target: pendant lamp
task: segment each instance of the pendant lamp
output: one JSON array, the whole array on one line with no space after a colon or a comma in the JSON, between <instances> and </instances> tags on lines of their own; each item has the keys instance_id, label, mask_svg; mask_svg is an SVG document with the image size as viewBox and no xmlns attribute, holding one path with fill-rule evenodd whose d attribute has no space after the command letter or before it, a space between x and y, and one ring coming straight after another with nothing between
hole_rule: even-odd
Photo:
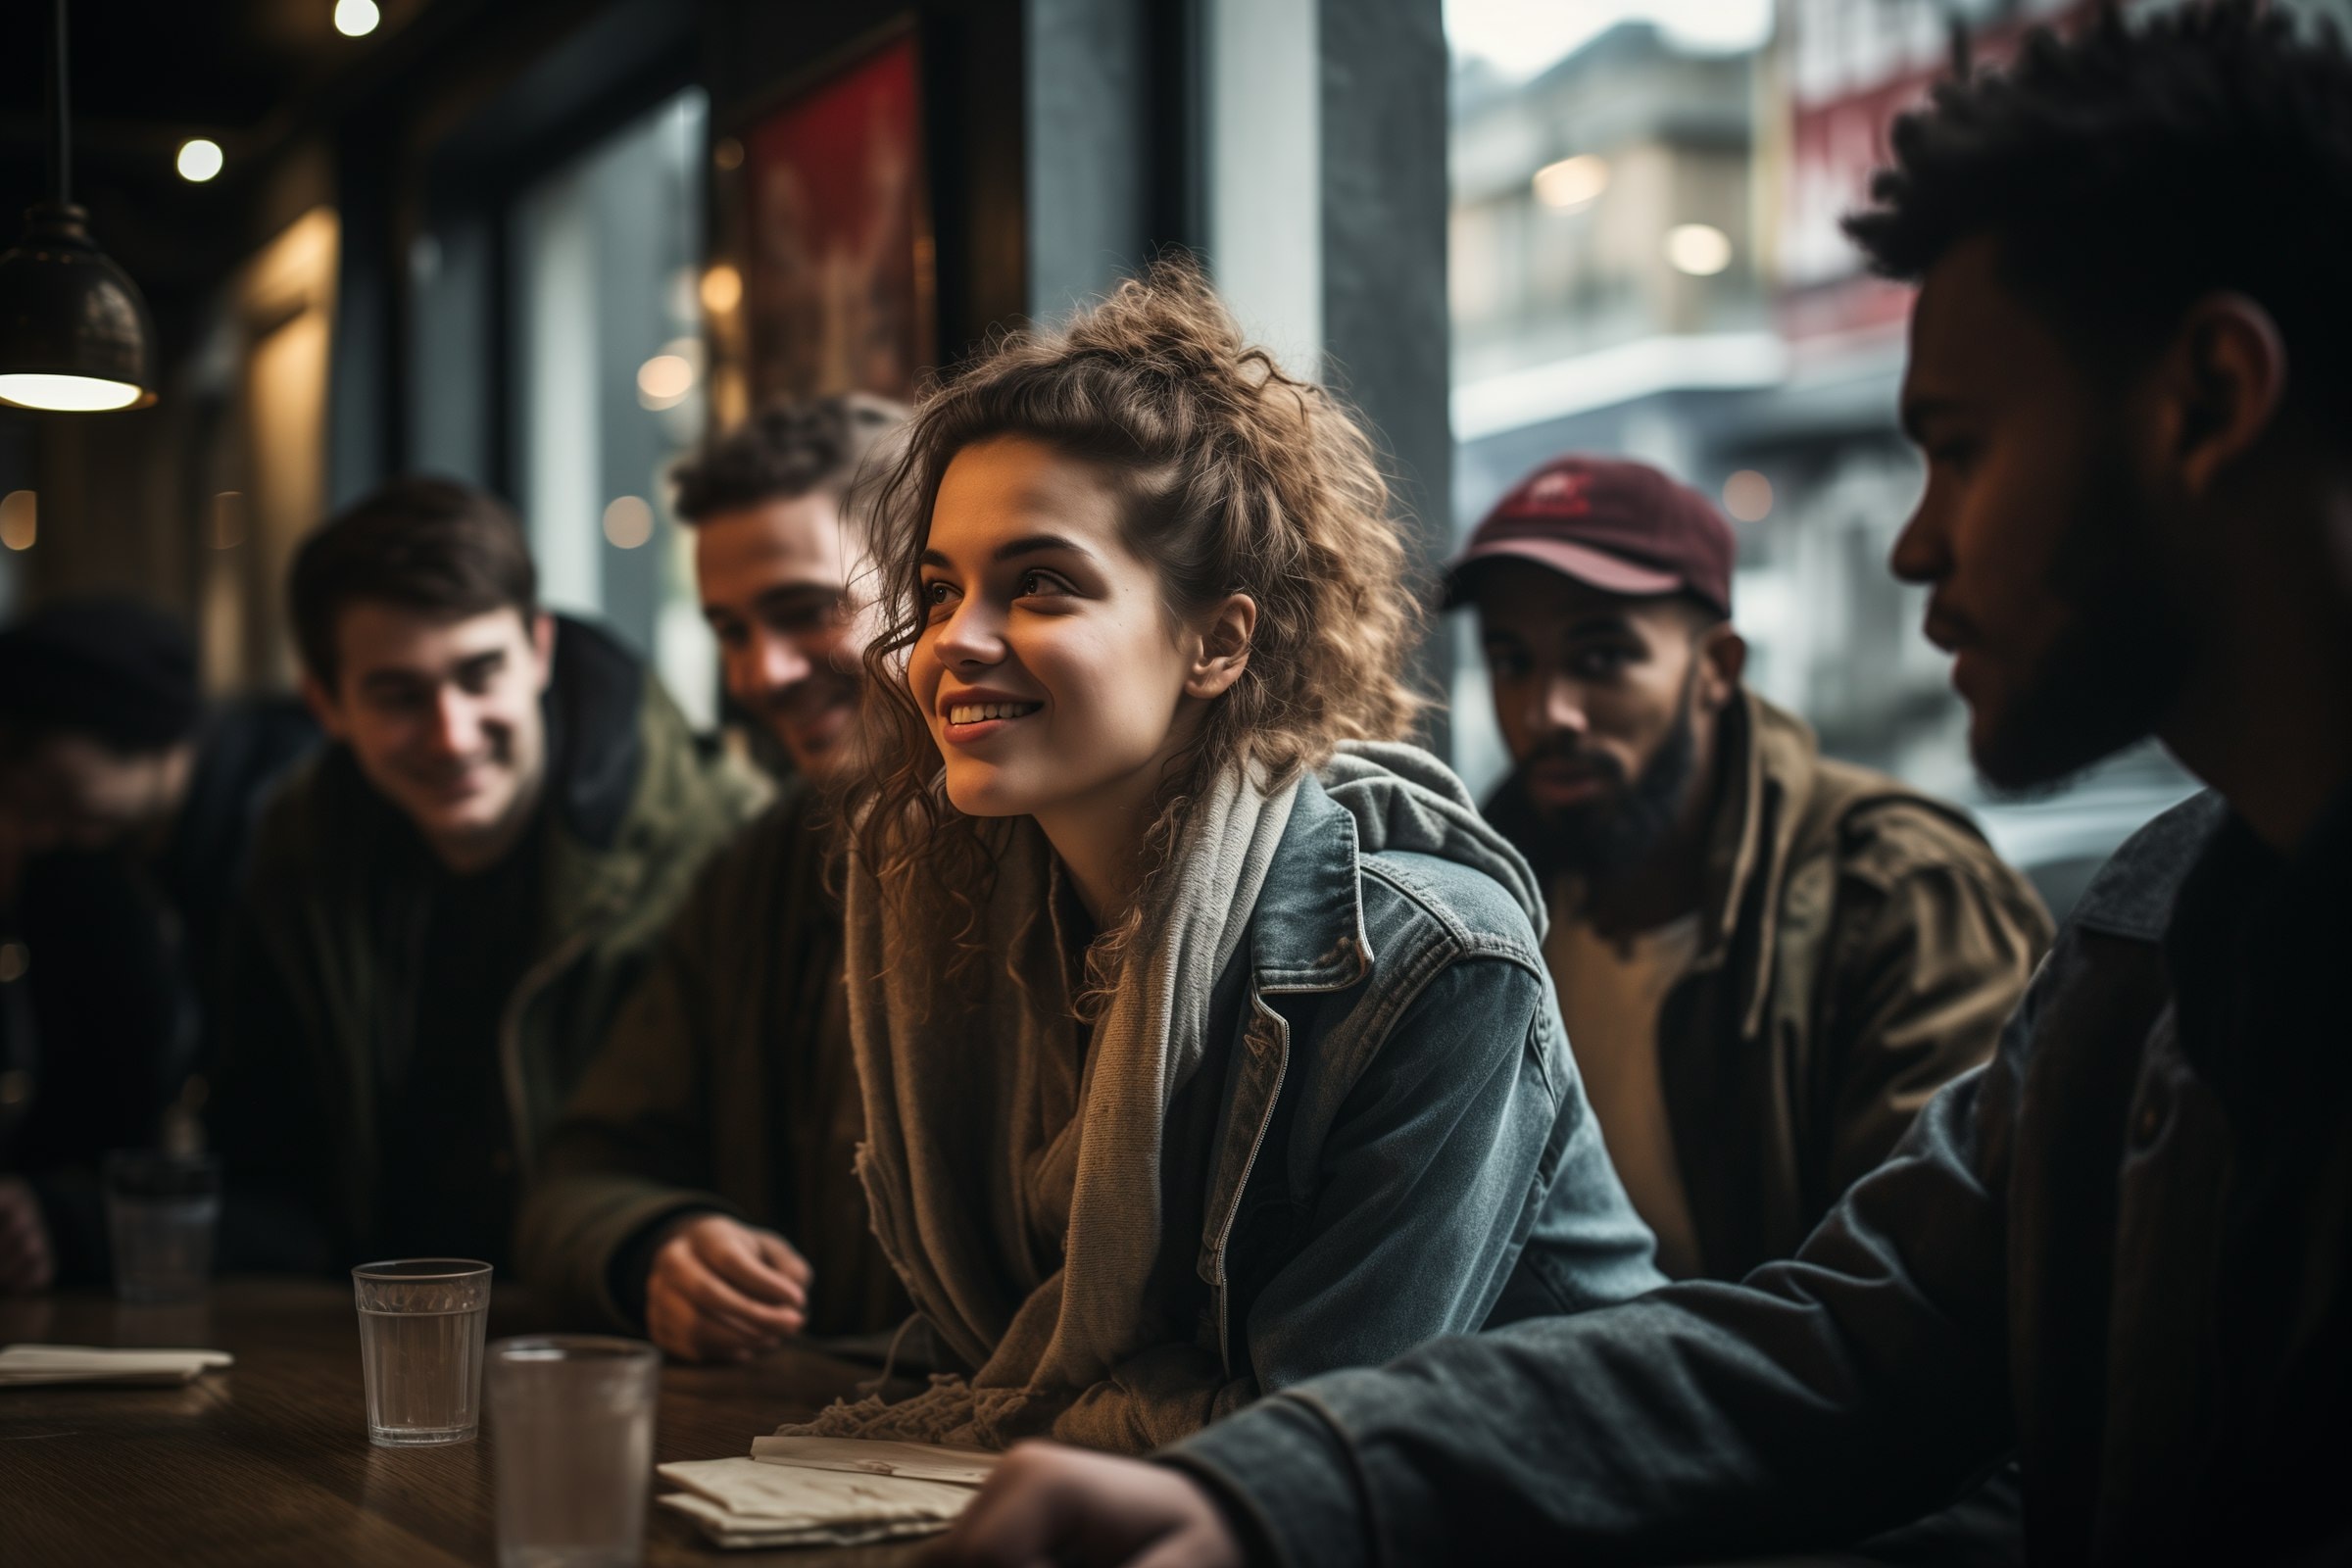
<instances>
[{"instance_id":1,"label":"pendant lamp","mask_svg":"<svg viewBox=\"0 0 2352 1568\"><path fill-rule=\"evenodd\" d=\"M156 401L151 382L153 329L145 301L128 276L88 236L85 212L71 202L68 87L67 0L56 0L53 74L53 199L28 208L23 241L0 257L0 403L45 411L95 412L144 406Z\"/></svg>"}]
</instances>

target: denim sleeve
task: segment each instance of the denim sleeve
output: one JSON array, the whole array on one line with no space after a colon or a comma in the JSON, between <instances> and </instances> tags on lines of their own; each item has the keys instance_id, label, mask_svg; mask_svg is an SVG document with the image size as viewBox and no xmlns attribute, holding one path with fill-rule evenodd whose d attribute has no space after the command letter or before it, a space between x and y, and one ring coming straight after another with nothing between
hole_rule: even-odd
<instances>
[{"instance_id":1,"label":"denim sleeve","mask_svg":"<svg viewBox=\"0 0 2352 1568\"><path fill-rule=\"evenodd\" d=\"M1253 1398L1335 1369L1375 1366L1436 1337L1469 1331L1486 1321L1539 1219L1592 1262L1590 1289L1598 1294L1651 1283L1650 1241L1599 1149L1565 1057L1547 981L1519 961L1481 955L1455 959L1438 972L1387 1030L1370 1061L1348 1091L1322 1146L1311 1205L1284 1261L1258 1294L1242 1328L1248 1362L1229 1380L1211 1352L1190 1345L1157 1347L1085 1393L1053 1429L1061 1442L1140 1453L1224 1416ZM1549 1203L1560 1181L1581 1184L1574 1199Z\"/></svg>"},{"instance_id":2,"label":"denim sleeve","mask_svg":"<svg viewBox=\"0 0 2352 1568\"><path fill-rule=\"evenodd\" d=\"M1763 1266L1740 1286L1691 1281L1579 1316L1538 1318L1477 1337L1438 1341L1383 1368L1312 1380L1188 1440L1162 1456L1200 1478L1297 1568L1364 1563L1438 1564L1512 1560L1672 1561L1798 1549L1851 1541L1944 1503L2012 1442L2005 1351L2005 1192L2020 1077L2020 1018L1995 1062L1957 1080L1933 1101L1886 1163L1849 1191L1794 1259Z\"/></svg>"},{"instance_id":3,"label":"denim sleeve","mask_svg":"<svg viewBox=\"0 0 2352 1568\"><path fill-rule=\"evenodd\" d=\"M1336 1368L1375 1365L1438 1336L1474 1330L1487 1320L1540 1220L1586 1299L1618 1299L1658 1281L1646 1266L1651 1243L1603 1153L1564 1050L1546 980L1518 961L1485 956L1456 959L1435 975L1394 1024L1345 1099L1325 1143L1314 1199L1299 1245L1251 1304L1246 1329L1249 1359L1262 1390L1271 1393Z\"/></svg>"}]
</instances>

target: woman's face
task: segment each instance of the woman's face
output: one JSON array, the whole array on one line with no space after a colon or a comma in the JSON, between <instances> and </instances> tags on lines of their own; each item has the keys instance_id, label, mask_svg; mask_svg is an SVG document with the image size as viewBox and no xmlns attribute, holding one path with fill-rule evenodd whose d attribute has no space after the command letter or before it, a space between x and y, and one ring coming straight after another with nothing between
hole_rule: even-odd
<instances>
[{"instance_id":1,"label":"woman's face","mask_svg":"<svg viewBox=\"0 0 2352 1568\"><path fill-rule=\"evenodd\" d=\"M909 681L945 761L946 791L956 809L974 816L1053 816L1147 803L1159 783L1162 765L1187 740L1203 697L1200 639L1170 622L1155 568L1132 553L1119 537L1119 503L1094 467L1030 439L1008 435L968 446L952 459L938 492L921 571L927 623L911 654Z\"/></svg>"}]
</instances>

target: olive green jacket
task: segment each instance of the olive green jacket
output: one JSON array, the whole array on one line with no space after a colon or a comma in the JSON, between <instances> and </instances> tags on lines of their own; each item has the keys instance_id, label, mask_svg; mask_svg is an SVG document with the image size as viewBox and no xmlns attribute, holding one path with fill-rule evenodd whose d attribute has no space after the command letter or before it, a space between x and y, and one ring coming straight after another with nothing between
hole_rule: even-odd
<instances>
[{"instance_id":1,"label":"olive green jacket","mask_svg":"<svg viewBox=\"0 0 2352 1568\"><path fill-rule=\"evenodd\" d=\"M1761 1262L1789 1255L1852 1182L1879 1164L1940 1086L1988 1059L2053 932L2031 884L1999 858L1963 813L1883 774L1822 757L1809 725L1746 692L1725 724L1696 960L1664 1002L1658 1027L1659 1073L1705 1277L1737 1279ZM1489 806L1489 816L1543 869L1532 811L1514 777Z\"/></svg>"},{"instance_id":2,"label":"olive green jacket","mask_svg":"<svg viewBox=\"0 0 2352 1568\"><path fill-rule=\"evenodd\" d=\"M231 937L222 1050L206 1117L246 1228L230 1230L231 1264L334 1266L368 1249L380 1192L399 1175L379 1168L378 1096L384 1062L406 1057L413 997L433 978L416 971L426 896L404 818L366 780L346 747L331 747L288 780L257 829L250 881ZM564 619L547 698L549 776L539 821L540 913L525 971L505 1002L496 1032L511 1149L499 1153L527 1176L537 1149L708 855L766 800L765 782L695 736L657 679L607 632Z\"/></svg>"},{"instance_id":3,"label":"olive green jacket","mask_svg":"<svg viewBox=\"0 0 2352 1568\"><path fill-rule=\"evenodd\" d=\"M640 1332L648 1244L666 1223L695 1210L716 1211L782 1233L813 1267L808 1330L824 1337L891 1328L910 1311L895 1272L874 1238L853 1160L865 1124L847 1026L842 911L828 877L832 842L814 790L789 780L775 805L710 861L544 1149L538 1181L524 1202L516 1239L520 1264L538 1301L568 1321Z\"/></svg>"}]
</instances>

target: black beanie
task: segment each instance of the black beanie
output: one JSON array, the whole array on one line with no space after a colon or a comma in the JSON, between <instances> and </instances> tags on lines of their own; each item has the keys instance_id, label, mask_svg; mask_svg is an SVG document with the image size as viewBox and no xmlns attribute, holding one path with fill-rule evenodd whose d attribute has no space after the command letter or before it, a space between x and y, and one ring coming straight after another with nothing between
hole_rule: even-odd
<instances>
[{"instance_id":1,"label":"black beanie","mask_svg":"<svg viewBox=\"0 0 2352 1568\"><path fill-rule=\"evenodd\" d=\"M84 598L55 601L0 632L0 723L28 736L59 733L87 734L122 752L154 752L189 737L201 712L196 652L190 633L177 618L130 599Z\"/></svg>"}]
</instances>

